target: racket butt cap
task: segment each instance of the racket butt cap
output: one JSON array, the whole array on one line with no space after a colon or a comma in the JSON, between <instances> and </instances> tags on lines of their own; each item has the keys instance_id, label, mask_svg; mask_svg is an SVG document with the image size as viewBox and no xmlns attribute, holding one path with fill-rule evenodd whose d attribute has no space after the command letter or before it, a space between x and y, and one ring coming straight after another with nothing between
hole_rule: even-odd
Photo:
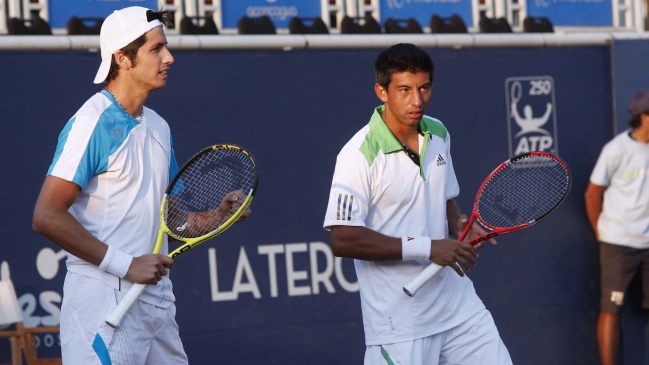
<instances>
[{"instance_id":1,"label":"racket butt cap","mask_svg":"<svg viewBox=\"0 0 649 365\"><path fill-rule=\"evenodd\" d=\"M119 327L124 316L122 314L121 316L121 311L116 313L112 313L105 319L105 323L109 326L115 329Z\"/></svg>"},{"instance_id":2,"label":"racket butt cap","mask_svg":"<svg viewBox=\"0 0 649 365\"><path fill-rule=\"evenodd\" d=\"M410 297L413 297L414 295L414 293L411 293L407 288L403 287L403 291L406 292L404 293Z\"/></svg>"}]
</instances>

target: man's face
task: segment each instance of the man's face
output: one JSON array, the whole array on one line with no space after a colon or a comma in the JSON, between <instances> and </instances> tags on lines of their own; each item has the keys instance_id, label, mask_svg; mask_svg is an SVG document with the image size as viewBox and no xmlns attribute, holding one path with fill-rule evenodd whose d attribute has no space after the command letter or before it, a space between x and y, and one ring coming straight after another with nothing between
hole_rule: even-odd
<instances>
[{"instance_id":1,"label":"man's face","mask_svg":"<svg viewBox=\"0 0 649 365\"><path fill-rule=\"evenodd\" d=\"M375 85L375 91L386 107L384 115L384 120L389 123L397 122L410 127L415 126L421 121L430 99L432 86L429 73L425 72L409 73L411 72L393 73L387 89L379 85Z\"/></svg>"},{"instance_id":2,"label":"man's face","mask_svg":"<svg viewBox=\"0 0 649 365\"><path fill-rule=\"evenodd\" d=\"M162 27L157 27L146 33L146 41L139 49L136 58L136 65L131 70L133 80L138 84L150 90L161 88L166 85L168 67L175 61L172 56L166 45L167 40Z\"/></svg>"}]
</instances>

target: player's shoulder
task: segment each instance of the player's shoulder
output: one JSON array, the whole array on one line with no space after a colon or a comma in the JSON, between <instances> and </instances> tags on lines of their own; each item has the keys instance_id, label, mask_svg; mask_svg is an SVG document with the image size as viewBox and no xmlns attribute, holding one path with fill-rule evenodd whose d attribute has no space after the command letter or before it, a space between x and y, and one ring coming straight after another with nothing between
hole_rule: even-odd
<instances>
[{"instance_id":1,"label":"player's shoulder","mask_svg":"<svg viewBox=\"0 0 649 365\"><path fill-rule=\"evenodd\" d=\"M353 151L357 151L367 138L370 134L370 130L369 125L365 125L365 126L355 133L350 139L343 147L340 153L353 153Z\"/></svg>"},{"instance_id":2,"label":"player's shoulder","mask_svg":"<svg viewBox=\"0 0 649 365\"><path fill-rule=\"evenodd\" d=\"M424 115L420 123L420 128L422 132L426 132L432 135L440 137L442 140L446 140L449 134L447 129L443 123L440 120L427 115Z\"/></svg>"},{"instance_id":3,"label":"player's shoulder","mask_svg":"<svg viewBox=\"0 0 649 365\"><path fill-rule=\"evenodd\" d=\"M148 118L155 118L164 121L166 124L166 121L156 112L152 109L149 108L145 106L143 106L143 112L147 117Z\"/></svg>"},{"instance_id":4,"label":"player's shoulder","mask_svg":"<svg viewBox=\"0 0 649 365\"><path fill-rule=\"evenodd\" d=\"M366 125L358 131L354 135L343 147L338 155L339 160L343 159L351 161L366 159L367 151L374 151L376 154L380 148L379 144L373 136L370 129L369 125Z\"/></svg>"},{"instance_id":5,"label":"player's shoulder","mask_svg":"<svg viewBox=\"0 0 649 365\"><path fill-rule=\"evenodd\" d=\"M631 130L627 130L617 135L611 140L605 144L602 150L602 153L609 153L613 154L617 153L621 153L628 149L633 141L629 135L630 131Z\"/></svg>"},{"instance_id":6,"label":"player's shoulder","mask_svg":"<svg viewBox=\"0 0 649 365\"><path fill-rule=\"evenodd\" d=\"M112 101L107 97L101 93L96 93L84 103L80 109L76 112L74 116L76 124L80 124L93 125L99 122L101 118L109 107L112 105Z\"/></svg>"},{"instance_id":7,"label":"player's shoulder","mask_svg":"<svg viewBox=\"0 0 649 365\"><path fill-rule=\"evenodd\" d=\"M152 109L149 108L145 106L143 106L143 113L146 119L147 119L147 123L150 124L154 123L159 125L165 129L166 130L170 129L165 119Z\"/></svg>"}]
</instances>

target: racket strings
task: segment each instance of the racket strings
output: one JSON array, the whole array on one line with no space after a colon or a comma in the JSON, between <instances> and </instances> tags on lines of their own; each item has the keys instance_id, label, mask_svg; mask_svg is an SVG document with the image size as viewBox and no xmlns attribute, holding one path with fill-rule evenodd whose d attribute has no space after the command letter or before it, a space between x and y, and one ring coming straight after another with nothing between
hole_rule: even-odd
<instances>
[{"instance_id":1,"label":"racket strings","mask_svg":"<svg viewBox=\"0 0 649 365\"><path fill-rule=\"evenodd\" d=\"M566 168L560 162L549 157L532 155L515 161L494 174L484 187L478 201L478 213L480 221L490 228L503 228L514 227L540 219L555 209L562 200L570 187L570 175Z\"/></svg>"},{"instance_id":2,"label":"racket strings","mask_svg":"<svg viewBox=\"0 0 649 365\"><path fill-rule=\"evenodd\" d=\"M253 160L246 154L239 150L226 148L209 151L203 154L189 165L185 167L171 190L165 220L169 229L175 234L183 238L190 238L204 235L216 230L241 208L243 202L253 189L257 179L257 172ZM237 203L231 203L234 196L238 197Z\"/></svg>"}]
</instances>

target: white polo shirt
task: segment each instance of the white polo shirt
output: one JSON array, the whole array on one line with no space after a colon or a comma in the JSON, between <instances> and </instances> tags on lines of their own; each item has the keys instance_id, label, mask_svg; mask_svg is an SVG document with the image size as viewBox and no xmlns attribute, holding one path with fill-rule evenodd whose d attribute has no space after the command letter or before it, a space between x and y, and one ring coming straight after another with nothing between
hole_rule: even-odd
<instances>
[{"instance_id":1,"label":"white polo shirt","mask_svg":"<svg viewBox=\"0 0 649 365\"><path fill-rule=\"evenodd\" d=\"M426 236L432 239L448 238L448 225L446 217L446 201L458 195L459 191L450 153L450 137L444 125L436 119L426 116L420 121L419 152L419 166L404 152L402 146L381 118L384 106L376 108L370 122L349 141L338 155L324 225L325 229L337 225L362 226L391 237ZM484 308L469 279L460 277L452 268L446 267L432 279L411 299L401 289L430 264L429 260L378 262L354 260L357 275L359 282L364 323L366 345L380 345L414 340L445 331L463 322Z\"/></svg>"},{"instance_id":2,"label":"white polo shirt","mask_svg":"<svg viewBox=\"0 0 649 365\"><path fill-rule=\"evenodd\" d=\"M594 184L607 187L604 193L603 207L597 223L600 241L613 244L642 249L649 249L649 145L640 143L629 136L630 129L618 135L604 146L589 180Z\"/></svg>"},{"instance_id":3,"label":"white polo shirt","mask_svg":"<svg viewBox=\"0 0 649 365\"><path fill-rule=\"evenodd\" d=\"M69 121L60 134L56 152L47 174L73 182L81 187L81 191L69 211L93 236L111 247L101 266L113 261L109 267L98 267L68 253L67 266L68 271L98 279L116 289L126 291L133 283L123 279L134 257L152 253L160 223L160 205L166 188L178 169L172 146L172 137L166 121L150 109L143 107L143 120L139 122L127 114L108 92L103 91L92 96ZM171 283L167 274L157 285L149 285L139 300L165 308L171 305L174 300ZM166 237L161 254L169 253Z\"/></svg>"}]
</instances>

